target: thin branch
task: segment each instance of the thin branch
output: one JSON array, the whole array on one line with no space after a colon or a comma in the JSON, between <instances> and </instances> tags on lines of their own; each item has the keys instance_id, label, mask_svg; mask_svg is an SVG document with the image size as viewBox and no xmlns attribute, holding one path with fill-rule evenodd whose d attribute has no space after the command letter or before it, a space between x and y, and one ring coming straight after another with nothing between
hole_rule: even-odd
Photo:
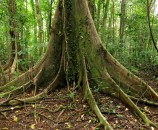
<instances>
[{"instance_id":1,"label":"thin branch","mask_svg":"<svg viewBox=\"0 0 158 130\"><path fill-rule=\"evenodd\" d=\"M152 1L149 3L149 0L147 0L147 20L149 28L151 38L155 48L158 53L158 49L154 38L152 29L150 21L150 12Z\"/></svg>"}]
</instances>

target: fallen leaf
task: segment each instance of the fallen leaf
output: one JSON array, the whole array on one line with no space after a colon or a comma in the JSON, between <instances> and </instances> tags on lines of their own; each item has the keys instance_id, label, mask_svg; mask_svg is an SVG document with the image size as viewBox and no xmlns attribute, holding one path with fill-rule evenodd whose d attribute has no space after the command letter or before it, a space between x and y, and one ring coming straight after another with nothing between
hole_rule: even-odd
<instances>
[{"instance_id":1,"label":"fallen leaf","mask_svg":"<svg viewBox=\"0 0 158 130\"><path fill-rule=\"evenodd\" d=\"M70 129L72 126L68 121L67 123L64 123L68 126L66 128Z\"/></svg>"},{"instance_id":2,"label":"fallen leaf","mask_svg":"<svg viewBox=\"0 0 158 130\"><path fill-rule=\"evenodd\" d=\"M1 112L1 113L7 120L7 113L5 112Z\"/></svg>"},{"instance_id":3,"label":"fallen leaf","mask_svg":"<svg viewBox=\"0 0 158 130\"><path fill-rule=\"evenodd\" d=\"M13 115L13 119L16 123L18 121L18 117L14 116Z\"/></svg>"},{"instance_id":4,"label":"fallen leaf","mask_svg":"<svg viewBox=\"0 0 158 130\"><path fill-rule=\"evenodd\" d=\"M88 123L91 123L92 121L93 120L89 120Z\"/></svg>"},{"instance_id":5,"label":"fallen leaf","mask_svg":"<svg viewBox=\"0 0 158 130\"><path fill-rule=\"evenodd\" d=\"M84 115L85 114L81 115L81 119L84 120Z\"/></svg>"},{"instance_id":6,"label":"fallen leaf","mask_svg":"<svg viewBox=\"0 0 158 130\"><path fill-rule=\"evenodd\" d=\"M33 124L29 127L32 129L35 129L35 124Z\"/></svg>"},{"instance_id":7,"label":"fallen leaf","mask_svg":"<svg viewBox=\"0 0 158 130\"><path fill-rule=\"evenodd\" d=\"M0 130L10 130L6 127L4 127Z\"/></svg>"}]
</instances>

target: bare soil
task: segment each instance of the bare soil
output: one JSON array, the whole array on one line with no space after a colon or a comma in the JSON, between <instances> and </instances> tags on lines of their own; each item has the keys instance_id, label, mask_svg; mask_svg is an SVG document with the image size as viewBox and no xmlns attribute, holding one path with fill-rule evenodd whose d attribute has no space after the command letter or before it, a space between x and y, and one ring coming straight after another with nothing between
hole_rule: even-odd
<instances>
[{"instance_id":1,"label":"bare soil","mask_svg":"<svg viewBox=\"0 0 158 130\"><path fill-rule=\"evenodd\" d=\"M83 102L83 97L81 89L73 90L68 91L68 87L62 87L64 88L59 88L51 93L47 96L41 101L39 101L34 104L24 104L20 106L14 106L0 107L0 129L3 130L61 130L102 130L102 127L97 127L98 123L98 120L95 114L91 110L89 106L86 102ZM112 126L116 130L156 130L155 128L149 127L144 124L136 115L132 114L128 108L117 99L98 93L96 89L94 92L95 98L102 112ZM153 73L145 71L147 72L142 72L137 75L142 78L158 92L158 82L157 77L154 76ZM147 106L144 104L137 104L154 122L158 123L158 109L153 106ZM26 97L34 94L32 90L31 92L19 96L21 97Z\"/></svg>"}]
</instances>

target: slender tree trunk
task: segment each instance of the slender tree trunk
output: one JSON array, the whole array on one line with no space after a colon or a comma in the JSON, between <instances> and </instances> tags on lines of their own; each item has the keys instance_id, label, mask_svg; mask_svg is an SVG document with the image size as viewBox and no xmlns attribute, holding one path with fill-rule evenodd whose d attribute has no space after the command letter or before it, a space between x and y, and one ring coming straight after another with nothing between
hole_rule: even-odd
<instances>
[{"instance_id":1,"label":"slender tree trunk","mask_svg":"<svg viewBox=\"0 0 158 130\"><path fill-rule=\"evenodd\" d=\"M97 13L96 26L97 31L99 32L100 22L100 16L101 4L101 0L98 0L98 5L97 3L98 10L97 8Z\"/></svg>"},{"instance_id":2,"label":"slender tree trunk","mask_svg":"<svg viewBox=\"0 0 158 130\"><path fill-rule=\"evenodd\" d=\"M115 21L115 4L114 0L112 0L112 12L111 10L112 14L112 19L113 23L112 21L113 25L113 34L112 32L113 36L113 44L115 44L115 37L116 33L115 35L115 30L117 30L117 28L115 28L115 24L116 26Z\"/></svg>"},{"instance_id":3,"label":"slender tree trunk","mask_svg":"<svg viewBox=\"0 0 158 130\"><path fill-rule=\"evenodd\" d=\"M28 41L27 37L29 37L30 29L29 31L29 27L30 26L26 25L26 36L24 36L25 41L26 39L25 46L25 50L26 48L25 54L25 58L27 58L27 60L29 56L28 49ZM29 1L25 0L26 5L25 8L27 14L28 12L28 2Z\"/></svg>"},{"instance_id":4,"label":"slender tree trunk","mask_svg":"<svg viewBox=\"0 0 158 130\"><path fill-rule=\"evenodd\" d=\"M124 41L124 32L125 28L126 16L126 0L122 0L121 4L121 8L120 21L120 33L119 31L120 42L123 43Z\"/></svg>"},{"instance_id":5,"label":"slender tree trunk","mask_svg":"<svg viewBox=\"0 0 158 130\"><path fill-rule=\"evenodd\" d=\"M102 25L102 38L101 36L103 43L105 40L105 36L106 28L106 24L108 12L109 4L110 0L106 0L105 9L104 14L103 12L104 15Z\"/></svg>"},{"instance_id":6,"label":"slender tree trunk","mask_svg":"<svg viewBox=\"0 0 158 130\"><path fill-rule=\"evenodd\" d=\"M16 5L15 0L12 1L12 0L7 1L10 3L8 3L9 5L9 11L10 15L9 20L10 26L10 30L11 44L10 55L8 65L8 67L11 67L13 63L14 59L16 55L16 28L17 24L16 26L17 23L15 21Z\"/></svg>"},{"instance_id":7,"label":"slender tree trunk","mask_svg":"<svg viewBox=\"0 0 158 130\"><path fill-rule=\"evenodd\" d=\"M111 38L112 32L111 34L112 30L112 24L113 20L112 19L112 14L113 16L112 11L109 18L108 28L107 39L106 47L108 47L108 43L111 42L112 39Z\"/></svg>"},{"instance_id":8,"label":"slender tree trunk","mask_svg":"<svg viewBox=\"0 0 158 130\"><path fill-rule=\"evenodd\" d=\"M52 8L53 0L50 0L50 7L49 11L48 20L49 21L48 24L48 39L49 41L50 32L51 32L52 18Z\"/></svg>"},{"instance_id":9,"label":"slender tree trunk","mask_svg":"<svg viewBox=\"0 0 158 130\"><path fill-rule=\"evenodd\" d=\"M38 26L38 36L39 50L39 55L41 55L43 51L43 46L42 48L43 44L43 20L40 8L40 0L35 0L36 4L36 15Z\"/></svg>"},{"instance_id":10,"label":"slender tree trunk","mask_svg":"<svg viewBox=\"0 0 158 130\"><path fill-rule=\"evenodd\" d=\"M19 37L18 26L16 11L16 0L9 0L8 3L8 8L10 16L9 19L10 29L9 33L10 35L11 43L10 56L8 62L4 67L4 71L5 69L8 73L8 68L9 70L9 72L14 73L17 68L17 71L19 67L20 69L20 65L16 64L18 63L18 56L20 60L20 55L19 57L18 53L21 49L19 43Z\"/></svg>"},{"instance_id":11,"label":"slender tree trunk","mask_svg":"<svg viewBox=\"0 0 158 130\"><path fill-rule=\"evenodd\" d=\"M38 57L38 50L37 46L38 42L37 35L37 25L36 18L35 5L33 0L31 0L32 14L33 14L34 22L34 37L33 35L34 39L33 37L34 41L33 41L35 45L34 46L34 54L32 54L36 57ZM32 57L31 55L30 57Z\"/></svg>"},{"instance_id":12,"label":"slender tree trunk","mask_svg":"<svg viewBox=\"0 0 158 130\"><path fill-rule=\"evenodd\" d=\"M151 24L150 19L150 13L152 2L152 0L149 4L149 0L147 0L147 20L149 28L151 40L152 40L154 47L158 53L158 49L157 44L154 38Z\"/></svg>"}]
</instances>

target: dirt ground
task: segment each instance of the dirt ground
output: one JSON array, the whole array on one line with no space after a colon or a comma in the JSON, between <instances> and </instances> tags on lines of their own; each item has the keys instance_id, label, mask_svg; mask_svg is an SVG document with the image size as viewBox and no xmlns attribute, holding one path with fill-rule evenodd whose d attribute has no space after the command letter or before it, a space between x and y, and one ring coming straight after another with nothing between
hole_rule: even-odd
<instances>
[{"instance_id":1,"label":"dirt ground","mask_svg":"<svg viewBox=\"0 0 158 130\"><path fill-rule=\"evenodd\" d=\"M25 104L21 106L4 107L0 107L0 129L3 130L102 130L102 127L97 127L98 123L98 120L95 114L91 110L89 106L86 102L83 102L83 96L81 90L79 89L72 91L70 91L65 87L58 89L51 93L41 101L39 101L34 104ZM116 130L157 130L152 127L148 127L136 116L130 112L128 108L117 99L115 99L106 95L101 94L95 91L95 98L102 112L112 126ZM140 106L143 111L145 111L149 118L158 124L158 108L151 106L147 106L144 104L138 104L136 105ZM142 73L139 73L139 77L140 76L158 92L158 78L153 75L149 72ZM26 97L33 94L33 92L28 93L19 96ZM0 99L3 100L5 99Z\"/></svg>"}]
</instances>

